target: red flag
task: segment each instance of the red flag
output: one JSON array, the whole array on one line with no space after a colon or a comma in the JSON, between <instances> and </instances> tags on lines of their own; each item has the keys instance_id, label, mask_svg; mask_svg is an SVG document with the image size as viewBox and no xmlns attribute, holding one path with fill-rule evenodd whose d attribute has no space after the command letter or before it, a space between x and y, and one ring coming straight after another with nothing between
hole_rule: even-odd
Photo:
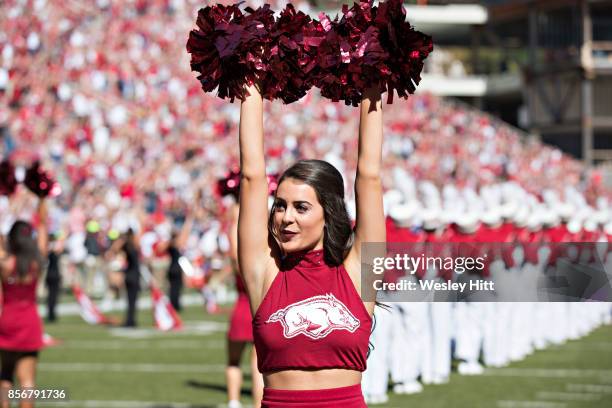
<instances>
[{"instance_id":1,"label":"red flag","mask_svg":"<svg viewBox=\"0 0 612 408\"><path fill-rule=\"evenodd\" d=\"M154 319L157 328L164 331L175 330L182 328L182 321L165 295L152 283L151 286L151 291Z\"/></svg>"},{"instance_id":2,"label":"red flag","mask_svg":"<svg viewBox=\"0 0 612 408\"><path fill-rule=\"evenodd\" d=\"M202 289L205 283L205 277L204 272L199 265L193 265L185 256L181 256L178 261L181 268L186 278L186 284L188 288Z\"/></svg>"},{"instance_id":3,"label":"red flag","mask_svg":"<svg viewBox=\"0 0 612 408\"><path fill-rule=\"evenodd\" d=\"M80 307L80 314L83 319L88 323L93 325L100 324L104 324L111 323L110 319L101 313L96 306L86 294L82 290L79 285L75 283L72 287L74 295Z\"/></svg>"}]
</instances>

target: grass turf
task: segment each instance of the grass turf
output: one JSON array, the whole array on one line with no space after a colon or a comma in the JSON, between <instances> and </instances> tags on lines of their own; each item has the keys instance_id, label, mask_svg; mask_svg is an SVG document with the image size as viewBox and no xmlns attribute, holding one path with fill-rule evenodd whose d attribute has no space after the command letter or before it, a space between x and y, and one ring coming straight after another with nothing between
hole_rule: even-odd
<instances>
[{"instance_id":1,"label":"grass turf","mask_svg":"<svg viewBox=\"0 0 612 408\"><path fill-rule=\"evenodd\" d=\"M61 345L45 349L41 354L38 372L38 389L65 389L71 406L78 406L79 401L106 401L125 401L126 407L131 400L135 406L165 407L169 403L183 403L187 406L200 407L216 407L226 402L224 370L225 358L225 333L228 315L208 315L201 307L189 307L181 313L187 329L183 331L163 333L154 330L151 311L140 311L139 316L140 329L135 331L88 325L77 316L62 317L58 323L46 326L46 332L63 341ZM400 396L390 393L390 402L379 407L475 408L482 407L581 408L612 407L612 326L600 328L586 338L537 352L523 361L511 365L514 375L506 375L504 369L491 371L489 375L470 377L453 374L449 384L426 386L423 393L410 396ZM248 355L244 354L243 365L246 373L243 388L243 402L249 403ZM562 377L556 376L561 369L578 371L562 372ZM543 374L533 369L548 369ZM151 401L149 405L136 401ZM111 406L122 406L116 402Z\"/></svg>"}]
</instances>

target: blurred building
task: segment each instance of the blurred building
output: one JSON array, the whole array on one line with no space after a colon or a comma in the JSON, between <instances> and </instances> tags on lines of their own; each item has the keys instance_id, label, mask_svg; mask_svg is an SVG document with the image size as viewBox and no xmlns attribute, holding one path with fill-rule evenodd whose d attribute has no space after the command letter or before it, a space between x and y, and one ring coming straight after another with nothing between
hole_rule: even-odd
<instances>
[{"instance_id":1,"label":"blurred building","mask_svg":"<svg viewBox=\"0 0 612 408\"><path fill-rule=\"evenodd\" d=\"M482 35L497 43L504 54L519 62L521 67L521 92L525 110L522 125L542 138L545 142L554 144L589 163L612 161L612 106L609 102L612 94L612 1L564 0L547 0L533 1L517 0L513 1L499 1L489 7L489 23L480 29ZM520 56L521 50L525 50L527 54Z\"/></svg>"}]
</instances>

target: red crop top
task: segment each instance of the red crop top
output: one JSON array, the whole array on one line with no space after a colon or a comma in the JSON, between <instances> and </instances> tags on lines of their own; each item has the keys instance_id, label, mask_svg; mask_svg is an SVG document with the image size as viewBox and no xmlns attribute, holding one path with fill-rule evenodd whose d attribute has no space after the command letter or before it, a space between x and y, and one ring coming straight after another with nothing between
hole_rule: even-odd
<instances>
[{"instance_id":1,"label":"red crop top","mask_svg":"<svg viewBox=\"0 0 612 408\"><path fill-rule=\"evenodd\" d=\"M311 369L342 368L365 371L372 321L353 283L344 266L332 267L324 263L323 250L316 250L306 253L290 254L272 283L253 319L254 341L258 357L258 367L261 373L293 369Z\"/></svg>"}]
</instances>

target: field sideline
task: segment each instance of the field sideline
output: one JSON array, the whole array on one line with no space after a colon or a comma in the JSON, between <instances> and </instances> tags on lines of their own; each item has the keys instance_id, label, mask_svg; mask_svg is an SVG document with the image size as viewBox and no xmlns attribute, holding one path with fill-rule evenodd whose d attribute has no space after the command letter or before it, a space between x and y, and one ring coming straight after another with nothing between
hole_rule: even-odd
<instances>
[{"instance_id":1,"label":"field sideline","mask_svg":"<svg viewBox=\"0 0 612 408\"><path fill-rule=\"evenodd\" d=\"M191 407L195 408L220 407L225 403L225 383L224 376L226 315L209 315L200 307L191 306L182 313L186 328L181 332L163 333L154 330L150 311L139 311L139 329L131 330L86 325L78 316L65 316L55 325L46 325L46 332L64 343L44 350L41 355L38 374L38 389L65 389L69 398L62 402L39 403L38 406L97 407ZM391 393L389 403L378 407L481 408L591 408L612 406L612 326L605 326L585 338L537 352L523 361L502 369L488 370L484 376L468 377L453 374L449 384L426 386L423 393L412 396L397 396ZM249 377L247 373L243 387L244 401L248 403Z\"/></svg>"}]
</instances>

